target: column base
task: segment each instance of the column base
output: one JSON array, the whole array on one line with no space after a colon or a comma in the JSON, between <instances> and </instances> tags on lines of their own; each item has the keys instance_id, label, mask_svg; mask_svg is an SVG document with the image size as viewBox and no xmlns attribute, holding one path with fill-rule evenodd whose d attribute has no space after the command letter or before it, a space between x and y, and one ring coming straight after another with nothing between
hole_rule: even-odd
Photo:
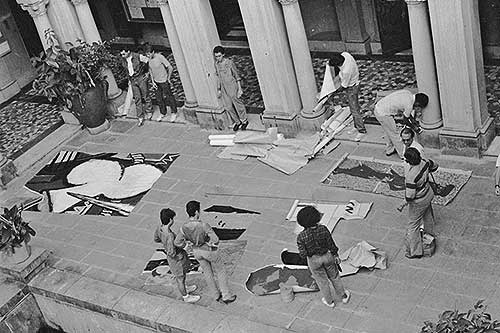
<instances>
[{"instance_id":1,"label":"column base","mask_svg":"<svg viewBox=\"0 0 500 333\"><path fill-rule=\"evenodd\" d=\"M284 136L288 138L296 136L299 131L299 125L298 118L297 114L291 114L274 112L270 112L265 110L262 117L263 123L266 128L274 127L278 127L278 132L284 134Z\"/></svg>"},{"instance_id":2,"label":"column base","mask_svg":"<svg viewBox=\"0 0 500 333\"><path fill-rule=\"evenodd\" d=\"M426 130L432 130L440 128L443 124L443 120L441 119L440 119L435 122L431 123L427 123L421 122L421 127Z\"/></svg>"},{"instance_id":3,"label":"column base","mask_svg":"<svg viewBox=\"0 0 500 333\"><path fill-rule=\"evenodd\" d=\"M194 124L198 124L198 120L196 111L198 110L196 109L198 105L194 103L185 102L183 106L179 108L183 113L184 117L185 120L190 123Z\"/></svg>"},{"instance_id":4,"label":"column base","mask_svg":"<svg viewBox=\"0 0 500 333\"><path fill-rule=\"evenodd\" d=\"M8 159L8 160L4 161L2 165L0 167L0 188L2 189L6 189L7 184L11 181L16 177L18 176L17 169L12 160Z\"/></svg>"},{"instance_id":5,"label":"column base","mask_svg":"<svg viewBox=\"0 0 500 333\"><path fill-rule=\"evenodd\" d=\"M198 124L201 128L210 129L224 130L228 128L230 124L227 114L223 108L213 108L201 106L196 107L196 116Z\"/></svg>"},{"instance_id":6,"label":"column base","mask_svg":"<svg viewBox=\"0 0 500 333\"><path fill-rule=\"evenodd\" d=\"M298 123L300 131L311 132L317 132L321 130L321 126L324 122L324 121L330 117L332 113L331 110L323 106L319 112L313 112L307 109L307 113L303 108L298 119Z\"/></svg>"},{"instance_id":7,"label":"column base","mask_svg":"<svg viewBox=\"0 0 500 333\"><path fill-rule=\"evenodd\" d=\"M18 85L16 80L12 80L0 88L0 103L6 101L20 92L20 89Z\"/></svg>"},{"instance_id":8,"label":"column base","mask_svg":"<svg viewBox=\"0 0 500 333\"><path fill-rule=\"evenodd\" d=\"M426 130L419 134L416 139L420 144L426 148L440 149L440 135L441 129L434 129L432 130Z\"/></svg>"},{"instance_id":9,"label":"column base","mask_svg":"<svg viewBox=\"0 0 500 333\"><path fill-rule=\"evenodd\" d=\"M481 157L483 152L486 151L489 145L493 140L496 133L493 118L489 117L485 124L482 128L474 132L457 131L444 128L439 132L439 138L442 154L449 154L472 157Z\"/></svg>"},{"instance_id":10,"label":"column base","mask_svg":"<svg viewBox=\"0 0 500 333\"><path fill-rule=\"evenodd\" d=\"M365 39L367 40L361 41L345 41L345 43L346 51L352 54L359 54L364 55L371 54L371 44L369 38Z\"/></svg>"}]
</instances>

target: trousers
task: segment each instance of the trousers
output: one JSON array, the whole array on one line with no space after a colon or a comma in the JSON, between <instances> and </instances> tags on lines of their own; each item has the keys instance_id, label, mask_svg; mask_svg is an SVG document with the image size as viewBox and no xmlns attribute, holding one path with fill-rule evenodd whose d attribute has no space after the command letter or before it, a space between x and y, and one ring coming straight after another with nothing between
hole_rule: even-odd
<instances>
[{"instance_id":1,"label":"trousers","mask_svg":"<svg viewBox=\"0 0 500 333\"><path fill-rule=\"evenodd\" d=\"M366 133L367 131L363 122L363 118L361 114L358 96L359 94L359 84L351 87L346 88L346 95L348 99L349 108L353 118L355 128L361 133Z\"/></svg>"},{"instance_id":2,"label":"trousers","mask_svg":"<svg viewBox=\"0 0 500 333\"><path fill-rule=\"evenodd\" d=\"M212 251L194 247L193 250L194 257L198 260L202 269L205 280L215 299L217 299L222 293L222 299L225 300L230 298L233 296L229 288L228 276L223 264L221 262L218 251ZM217 277L218 287L215 279L214 272Z\"/></svg>"},{"instance_id":3,"label":"trousers","mask_svg":"<svg viewBox=\"0 0 500 333\"><path fill-rule=\"evenodd\" d=\"M147 75L142 75L137 77L131 78L130 83L132 87L133 96L136 108L137 116L139 118L144 118L145 113L152 114L152 106L151 99L149 95L148 83L148 79Z\"/></svg>"},{"instance_id":4,"label":"trousers","mask_svg":"<svg viewBox=\"0 0 500 333\"><path fill-rule=\"evenodd\" d=\"M223 85L221 90L222 94L222 99L225 110L227 111L231 119L235 123L241 123L247 121L247 115L245 106L240 98L237 97L237 91L232 91L235 89L231 89L231 92L227 91Z\"/></svg>"},{"instance_id":5,"label":"trousers","mask_svg":"<svg viewBox=\"0 0 500 333\"><path fill-rule=\"evenodd\" d=\"M404 153L404 146L399 136L399 134L394 117L390 116L379 115L375 109L374 113L376 118L380 123L385 134L384 138L386 142L386 152L389 153L395 149L399 156L403 159Z\"/></svg>"},{"instance_id":6,"label":"trousers","mask_svg":"<svg viewBox=\"0 0 500 333\"><path fill-rule=\"evenodd\" d=\"M167 114L167 105L171 107L172 113L177 113L177 107L175 98L171 90L170 84L166 81L167 82L155 82L157 87L156 94L156 98L159 105L160 112L163 116Z\"/></svg>"},{"instance_id":7,"label":"trousers","mask_svg":"<svg viewBox=\"0 0 500 333\"><path fill-rule=\"evenodd\" d=\"M330 282L331 282L336 293L342 297L345 293L345 289L341 280L339 272L334 260L334 258L331 252L327 252L325 255L314 255L310 257L307 257L308 266L323 296L328 304L332 304L333 299L330 287Z\"/></svg>"},{"instance_id":8,"label":"trousers","mask_svg":"<svg viewBox=\"0 0 500 333\"><path fill-rule=\"evenodd\" d=\"M420 229L421 225L423 225L425 231L429 233L433 233L434 223L434 215L432 207L432 200L434 196L432 189L431 188L423 198L415 199L409 203L409 219L407 231L405 239L406 255L409 256L419 256L423 255L423 244Z\"/></svg>"}]
</instances>

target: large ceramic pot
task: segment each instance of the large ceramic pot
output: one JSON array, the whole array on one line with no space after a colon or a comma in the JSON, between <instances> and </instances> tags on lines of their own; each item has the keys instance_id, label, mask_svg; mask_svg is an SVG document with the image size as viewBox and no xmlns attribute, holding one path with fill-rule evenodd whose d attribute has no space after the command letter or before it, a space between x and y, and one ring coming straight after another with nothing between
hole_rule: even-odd
<instances>
[{"instance_id":1,"label":"large ceramic pot","mask_svg":"<svg viewBox=\"0 0 500 333\"><path fill-rule=\"evenodd\" d=\"M0 251L0 259L5 265L10 266L19 264L25 261L30 257L31 253L31 249L30 245L25 242L23 242L20 247L15 247L13 251L9 246L5 248Z\"/></svg>"},{"instance_id":2,"label":"large ceramic pot","mask_svg":"<svg viewBox=\"0 0 500 333\"><path fill-rule=\"evenodd\" d=\"M83 125L88 129L91 134L98 134L108 129L110 125L106 118L107 110L107 101L106 97L107 83L103 84L100 84L87 90L80 98L74 98L73 100L72 113L76 115L82 125Z\"/></svg>"}]
</instances>

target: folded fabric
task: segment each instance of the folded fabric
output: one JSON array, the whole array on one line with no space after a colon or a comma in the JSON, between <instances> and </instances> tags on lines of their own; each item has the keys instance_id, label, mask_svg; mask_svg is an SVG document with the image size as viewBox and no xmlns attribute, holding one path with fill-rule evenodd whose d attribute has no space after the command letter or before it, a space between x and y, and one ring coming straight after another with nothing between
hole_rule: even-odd
<instances>
[{"instance_id":1,"label":"folded fabric","mask_svg":"<svg viewBox=\"0 0 500 333\"><path fill-rule=\"evenodd\" d=\"M332 78L331 71L329 65L325 65L325 72L323 81L322 86L319 97L319 101L321 101L328 96L337 90L340 86L340 77L338 76L334 78L333 76Z\"/></svg>"},{"instance_id":2,"label":"folded fabric","mask_svg":"<svg viewBox=\"0 0 500 333\"><path fill-rule=\"evenodd\" d=\"M372 269L376 268L381 269L387 269L387 256L385 252L379 250L371 245L365 241L362 241L357 244L344 252L339 256L342 262L341 266L344 271L344 267L350 271L364 267L367 268Z\"/></svg>"}]
</instances>

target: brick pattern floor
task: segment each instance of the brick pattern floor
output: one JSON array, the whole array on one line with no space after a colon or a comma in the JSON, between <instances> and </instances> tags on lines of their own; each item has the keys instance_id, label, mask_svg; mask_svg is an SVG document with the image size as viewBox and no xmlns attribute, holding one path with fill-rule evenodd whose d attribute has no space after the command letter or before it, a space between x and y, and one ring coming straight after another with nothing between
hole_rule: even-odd
<instances>
[{"instance_id":1,"label":"brick pattern floor","mask_svg":"<svg viewBox=\"0 0 500 333\"><path fill-rule=\"evenodd\" d=\"M483 160L455 160L430 154L442 166L473 171L473 177L449 206L434 206L437 220L435 232L438 238L437 252L432 258L406 260L402 247L407 217L394 209L400 202L395 198L322 186L320 180L335 161L345 153L383 158L383 146L343 143L328 156L315 159L292 176L285 175L253 159L242 161L221 160L215 156L222 149L208 146L207 136L211 133L193 126L148 122L142 127L136 127L133 121L114 121L110 130L95 137L82 132L61 149L95 152L162 151L182 153L180 157L156 183L128 218L88 216L26 212L26 216L38 233L31 244L54 250L55 258L51 266L122 286L178 298L173 286L145 286L141 271L156 246L152 240L160 209L169 206L177 212L176 225L185 220L184 205L189 199L201 200L203 207L221 203L259 211L263 214L247 216L249 227L242 237L248 241L247 248L229 281L239 298L231 306L222 306L211 300L203 281L196 279L202 299L198 304L201 315L208 310L222 317L229 313L249 320L299 332L418 332L424 320L435 320L440 312L456 307L465 310L479 299L485 298L491 314L500 314L500 204L493 194L492 177L495 162ZM261 297L252 295L243 288L249 272L261 266L280 262L279 253L284 248L295 250L294 224L284 220L294 198L331 201L355 199L361 202L375 202L366 220L341 221L334 232L334 238L342 252L362 239L388 252L388 270L363 271L343 279L353 294L349 305L340 304L333 310L322 305L319 293L297 294L294 302L284 305L278 295ZM10 185L11 191L22 186L46 161L40 162ZM272 198L240 197L233 194L256 194L276 197ZM231 196L206 196L207 192L227 193Z\"/></svg>"}]
</instances>

